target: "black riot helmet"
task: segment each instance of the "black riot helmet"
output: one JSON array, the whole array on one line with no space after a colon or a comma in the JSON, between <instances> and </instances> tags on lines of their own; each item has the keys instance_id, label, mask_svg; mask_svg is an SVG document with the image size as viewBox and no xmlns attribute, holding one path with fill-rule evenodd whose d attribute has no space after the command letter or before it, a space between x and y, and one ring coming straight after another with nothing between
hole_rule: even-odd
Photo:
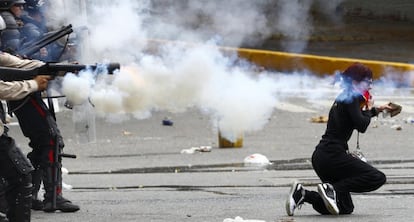
<instances>
[{"instance_id":1,"label":"black riot helmet","mask_svg":"<svg viewBox=\"0 0 414 222\"><path fill-rule=\"evenodd\" d=\"M26 1L24 0L0 0L0 10L9 10L12 6L18 4L22 4L20 5L26 4Z\"/></svg>"},{"instance_id":2,"label":"black riot helmet","mask_svg":"<svg viewBox=\"0 0 414 222\"><path fill-rule=\"evenodd\" d=\"M25 0L26 2L25 6L25 10L30 14L38 13L42 11L41 10L43 6L46 3L42 0Z\"/></svg>"}]
</instances>

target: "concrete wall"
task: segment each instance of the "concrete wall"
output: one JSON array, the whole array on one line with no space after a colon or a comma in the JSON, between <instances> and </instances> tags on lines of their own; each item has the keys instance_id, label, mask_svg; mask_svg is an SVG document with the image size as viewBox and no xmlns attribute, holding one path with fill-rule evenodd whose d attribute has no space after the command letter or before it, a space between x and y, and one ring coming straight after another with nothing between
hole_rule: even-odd
<instances>
[{"instance_id":1,"label":"concrete wall","mask_svg":"<svg viewBox=\"0 0 414 222\"><path fill-rule=\"evenodd\" d=\"M345 16L356 16L374 18L380 18L397 21L414 21L414 1L410 0L346 0L342 2L341 7L343 11Z\"/></svg>"}]
</instances>

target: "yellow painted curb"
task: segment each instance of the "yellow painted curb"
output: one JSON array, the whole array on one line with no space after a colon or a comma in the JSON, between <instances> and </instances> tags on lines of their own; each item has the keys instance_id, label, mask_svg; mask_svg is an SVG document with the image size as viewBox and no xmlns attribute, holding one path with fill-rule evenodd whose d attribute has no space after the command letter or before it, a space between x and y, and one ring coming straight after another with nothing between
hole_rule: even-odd
<instances>
[{"instance_id":1,"label":"yellow painted curb","mask_svg":"<svg viewBox=\"0 0 414 222\"><path fill-rule=\"evenodd\" d=\"M237 52L239 56L257 65L265 68L283 72L301 71L306 70L318 75L330 75L334 74L338 71L343 71L350 65L356 62L359 62L371 68L375 80L389 73L393 73L392 78L397 81L406 78L407 75L414 75L414 65L405 63L361 59L323 56L319 56L307 54L289 53L277 51L262 50L241 48L219 47L220 50L225 53L228 52L232 53ZM197 45L198 44L175 41L151 39L148 42L151 48L155 46L156 47L161 44L171 43L184 44L190 47ZM410 85L414 85L413 81Z\"/></svg>"},{"instance_id":2,"label":"yellow painted curb","mask_svg":"<svg viewBox=\"0 0 414 222\"><path fill-rule=\"evenodd\" d=\"M287 72L308 70L315 74L322 75L329 75L333 74L337 71L343 71L350 65L356 62L359 62L371 68L373 72L374 78L378 78L384 75L388 72L399 73L405 73L414 71L414 65L410 64L393 62L359 59L322 56L318 56L306 54L286 53L285 52L261 50L237 48L239 56L244 58L260 66L270 69L281 71L289 71ZM225 50L231 50L231 48L225 48Z\"/></svg>"}]
</instances>

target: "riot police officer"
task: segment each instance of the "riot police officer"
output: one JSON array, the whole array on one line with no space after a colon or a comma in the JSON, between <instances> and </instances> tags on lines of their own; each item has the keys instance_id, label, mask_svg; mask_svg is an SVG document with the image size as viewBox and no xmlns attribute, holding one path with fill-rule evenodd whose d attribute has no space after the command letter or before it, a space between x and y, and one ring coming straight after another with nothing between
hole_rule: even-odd
<instances>
[{"instance_id":1,"label":"riot police officer","mask_svg":"<svg viewBox=\"0 0 414 222\"><path fill-rule=\"evenodd\" d=\"M36 188L39 186L38 182L40 181L39 174L43 182L45 191L43 203L34 199L33 205L36 205L36 209L40 209L46 212L53 212L57 210L64 212L74 212L79 210L79 206L76 205L62 196L62 175L60 167L61 164L52 154L56 148L63 149L64 145L62 137L56 122L42 98L40 92L36 92L29 95L21 100L13 101L9 101L9 108L17 116L20 127L24 135L30 139L29 146L33 149L28 156L35 169L33 176ZM2 31L2 48L15 51L20 47L13 44L21 44L20 31L20 18L22 14L24 0L0 0L0 14L3 18L6 24L6 29ZM25 66L17 57L13 58L9 56L4 59L0 59L0 65L15 68L31 68ZM45 64L37 60L30 60L30 65L35 67ZM55 179L55 170L57 170L57 182ZM7 64L3 61L9 60ZM37 193L35 189L35 198Z\"/></svg>"},{"instance_id":2,"label":"riot police officer","mask_svg":"<svg viewBox=\"0 0 414 222\"><path fill-rule=\"evenodd\" d=\"M22 43L21 41L20 28L23 27L23 23L21 17L24 11L24 4L27 3L23 0L0 0L0 14L6 24L6 28L1 32L2 51L15 52L18 50Z\"/></svg>"},{"instance_id":3,"label":"riot police officer","mask_svg":"<svg viewBox=\"0 0 414 222\"><path fill-rule=\"evenodd\" d=\"M4 178L7 187L3 191L7 201L7 219L4 214L0 214L0 221L4 222L8 221L13 222L30 222L31 210L31 194L32 190L31 173L33 171L33 167L22 152L16 145L13 139L7 135L7 129L0 120L0 177ZM34 80L10 82L6 82L0 81L0 99L11 100L20 99L38 90L42 90L46 89L48 81L51 77L47 76L37 76Z\"/></svg>"}]
</instances>

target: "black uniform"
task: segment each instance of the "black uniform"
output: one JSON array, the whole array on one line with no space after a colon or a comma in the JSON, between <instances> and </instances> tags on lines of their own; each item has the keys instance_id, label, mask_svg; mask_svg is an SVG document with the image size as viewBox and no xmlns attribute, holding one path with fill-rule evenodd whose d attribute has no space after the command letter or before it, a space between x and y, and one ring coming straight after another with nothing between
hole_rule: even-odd
<instances>
[{"instance_id":1,"label":"black uniform","mask_svg":"<svg viewBox=\"0 0 414 222\"><path fill-rule=\"evenodd\" d=\"M55 159L54 153L57 145L61 150L64 146L63 141L55 120L41 97L40 92L34 92L23 100L9 101L9 107L14 113L17 116L21 130L26 137L30 138L29 146L33 148L32 152L30 152L28 156L36 170L33 175L34 178L42 177L45 190L45 200L51 200L54 191L59 197L62 191L61 164L59 160ZM52 179L55 174L54 170L58 170L57 177L57 184L54 184ZM39 181L35 182L36 186L40 186Z\"/></svg>"},{"instance_id":2,"label":"black uniform","mask_svg":"<svg viewBox=\"0 0 414 222\"><path fill-rule=\"evenodd\" d=\"M1 193L7 201L7 206L2 206L2 210L5 210L4 207L8 207L7 211L2 213L7 213L7 217L10 222L30 222L31 194L32 190L31 175L33 168L29 161L26 158L19 148L17 148L13 139L5 134L0 136L0 177L5 178L1 182L5 189L2 189ZM6 221L4 217L2 219Z\"/></svg>"},{"instance_id":3,"label":"black uniform","mask_svg":"<svg viewBox=\"0 0 414 222\"><path fill-rule=\"evenodd\" d=\"M33 190L33 197L37 197L37 192L40 186L41 181L43 181L45 192L43 205L35 209L43 209L44 211L51 212L58 210L65 212L73 212L79 210L78 206L73 204L62 196L61 159L56 157L55 152L56 148L61 149L65 146L56 122L48 108L42 99L40 92L35 92L23 99L9 102L9 109L16 114L21 129L24 135L30 139L29 145L33 150L29 153L28 157L35 168L32 175L35 186ZM14 17L9 11L1 11L0 14L3 18L6 24L6 29L2 31L2 46L4 49L8 48L15 51L21 46L21 36L20 29L23 24L19 24L19 19ZM54 197L56 197L56 203L54 203ZM39 202L34 199L35 203Z\"/></svg>"},{"instance_id":4,"label":"black uniform","mask_svg":"<svg viewBox=\"0 0 414 222\"><path fill-rule=\"evenodd\" d=\"M371 117L378 115L376 108L366 111L362 111L360 105L364 100L363 96L351 90L346 90L339 95L330 110L326 131L316 148L312 156L312 164L315 171L320 178L322 182L332 184L337 194L337 203L340 214L349 214L353 212L354 207L350 192L356 192L356 193L373 191L379 188L386 182L386 178L384 174L369 164L359 159L352 156L348 153L348 146L347 142L350 138L354 129L359 132L364 133L370 123ZM316 211L322 214L330 214L326 208L322 199L318 193L313 191L306 191L305 201L311 203Z\"/></svg>"},{"instance_id":5,"label":"black uniform","mask_svg":"<svg viewBox=\"0 0 414 222\"><path fill-rule=\"evenodd\" d=\"M20 30L20 38L26 41L21 44L25 46L30 46L30 43L38 40L45 36L45 34L48 34L48 30L45 23L44 17L38 7L30 7L25 10L30 12L26 15L23 15L21 19L23 23L23 25ZM36 53L31 56L32 59L37 59L46 62L58 62L64 50L64 46L61 45L56 42L53 42L48 45L44 47L48 50L46 55L41 55L40 53ZM43 18L41 21L39 21L30 16L32 14L37 14Z\"/></svg>"}]
</instances>

